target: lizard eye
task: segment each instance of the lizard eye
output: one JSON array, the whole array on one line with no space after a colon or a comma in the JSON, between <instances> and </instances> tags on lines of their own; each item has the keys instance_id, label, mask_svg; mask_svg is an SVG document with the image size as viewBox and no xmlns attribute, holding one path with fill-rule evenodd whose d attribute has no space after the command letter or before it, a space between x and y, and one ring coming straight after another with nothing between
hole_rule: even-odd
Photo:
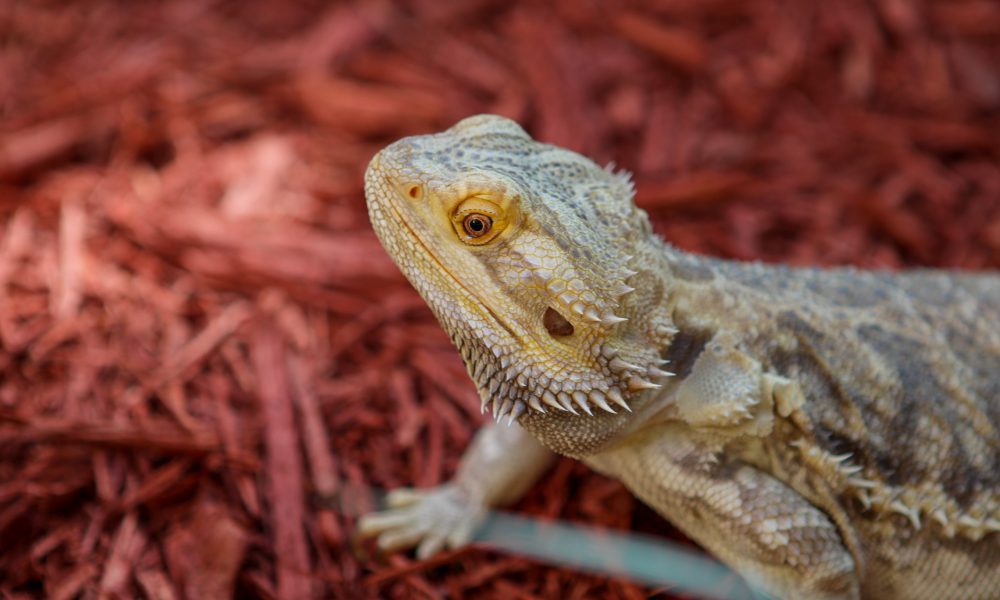
<instances>
[{"instance_id":1,"label":"lizard eye","mask_svg":"<svg viewBox=\"0 0 1000 600\"><path fill-rule=\"evenodd\" d=\"M490 200L479 197L471 197L462 202L452 213L452 225L460 240L466 244L478 246L487 244L496 238L508 225L508 216L502 208Z\"/></svg>"},{"instance_id":2,"label":"lizard eye","mask_svg":"<svg viewBox=\"0 0 1000 600\"><path fill-rule=\"evenodd\" d=\"M479 238L487 234L491 230L493 223L491 218L485 215L474 213L465 217L463 221L463 227L466 234L473 238Z\"/></svg>"}]
</instances>

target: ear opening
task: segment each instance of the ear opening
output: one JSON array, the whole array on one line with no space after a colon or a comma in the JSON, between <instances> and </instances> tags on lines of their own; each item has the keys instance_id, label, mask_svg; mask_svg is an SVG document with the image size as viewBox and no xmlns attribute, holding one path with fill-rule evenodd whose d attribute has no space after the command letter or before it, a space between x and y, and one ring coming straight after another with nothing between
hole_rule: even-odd
<instances>
[{"instance_id":1,"label":"ear opening","mask_svg":"<svg viewBox=\"0 0 1000 600\"><path fill-rule=\"evenodd\" d=\"M543 325L551 336L556 337L564 337L571 336L574 332L574 327L564 316L554 309L549 306L543 316Z\"/></svg>"}]
</instances>

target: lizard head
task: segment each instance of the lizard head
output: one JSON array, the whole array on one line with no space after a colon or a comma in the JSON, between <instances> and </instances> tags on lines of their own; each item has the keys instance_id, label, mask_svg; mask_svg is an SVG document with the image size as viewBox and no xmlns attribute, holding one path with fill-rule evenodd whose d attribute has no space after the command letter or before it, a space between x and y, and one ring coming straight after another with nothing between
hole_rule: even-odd
<instances>
[{"instance_id":1,"label":"lizard head","mask_svg":"<svg viewBox=\"0 0 1000 600\"><path fill-rule=\"evenodd\" d=\"M649 219L632 203L632 187L627 175L605 169L576 153L533 141L518 124L502 117L483 115L465 119L444 133L402 139L381 151L372 160L365 175L365 190L371 222L384 247L431 308L460 351L482 397L484 410L492 403L494 416L516 419L525 413L563 412L567 416L626 410L638 394L658 386L654 379L670 374L661 371L656 349L669 328L642 312L650 293L637 265L638 240L649 238Z\"/></svg>"}]
</instances>

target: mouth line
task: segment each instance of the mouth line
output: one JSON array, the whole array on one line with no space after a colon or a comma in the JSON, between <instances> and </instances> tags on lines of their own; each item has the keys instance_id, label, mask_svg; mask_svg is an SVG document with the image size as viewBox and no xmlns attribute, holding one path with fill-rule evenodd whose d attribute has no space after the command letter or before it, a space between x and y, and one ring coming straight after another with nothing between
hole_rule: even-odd
<instances>
[{"instance_id":1,"label":"mouth line","mask_svg":"<svg viewBox=\"0 0 1000 600\"><path fill-rule=\"evenodd\" d=\"M404 226L424 251L453 282L470 297L474 299L477 306L487 313L496 323L510 334L516 341L517 337L511 327L502 319L476 294L469 289L455 276L449 270L422 237L418 231L404 218L392 199L387 199L386 203L395 216Z\"/></svg>"}]
</instances>

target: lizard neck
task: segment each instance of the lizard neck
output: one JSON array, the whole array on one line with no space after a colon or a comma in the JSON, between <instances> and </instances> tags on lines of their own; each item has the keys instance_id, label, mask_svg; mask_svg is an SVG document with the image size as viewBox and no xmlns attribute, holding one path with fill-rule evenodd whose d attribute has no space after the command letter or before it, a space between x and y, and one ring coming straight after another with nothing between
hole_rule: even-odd
<instances>
[{"instance_id":1,"label":"lizard neck","mask_svg":"<svg viewBox=\"0 0 1000 600\"><path fill-rule=\"evenodd\" d=\"M555 451L581 458L602 452L636 431L662 419L661 415L668 414L677 388L688 376L696 361L712 340L722 331L738 333L738 338L749 340L766 333L766 327L754 322L754 315L767 314L766 300L772 294L758 293L766 288L771 275L788 274L788 270L780 270L757 263L740 263L683 252L648 231L646 237L632 242L630 250L635 254L627 267L636 272L627 283L635 289L623 307L630 320L620 335L641 341L665 362L663 368L675 376L658 380L661 387L636 396L630 403L633 412L625 415L605 415L552 427L545 417L539 420L533 417L524 424ZM560 434L556 440L546 433L550 428ZM572 429L571 437L563 438L568 427ZM550 418L562 419L563 415L554 415Z\"/></svg>"},{"instance_id":2,"label":"lizard neck","mask_svg":"<svg viewBox=\"0 0 1000 600\"><path fill-rule=\"evenodd\" d=\"M667 244L651 233L647 226L641 239L628 240L632 257L627 266L633 273L627 284L635 289L622 304L621 308L628 321L620 327L618 335L627 344L647 348L653 356L669 361L663 369L684 376L691 363L718 328L716 318L699 320L698 301L709 289L703 284L713 278L712 259L685 253ZM544 444L558 453L578 458L584 458L599 453L644 425L669 402L676 377L664 377L657 380L658 387L632 396L629 401L631 412L621 411L617 414L598 413L593 416L580 416L557 412L526 414L519 422Z\"/></svg>"}]
</instances>

